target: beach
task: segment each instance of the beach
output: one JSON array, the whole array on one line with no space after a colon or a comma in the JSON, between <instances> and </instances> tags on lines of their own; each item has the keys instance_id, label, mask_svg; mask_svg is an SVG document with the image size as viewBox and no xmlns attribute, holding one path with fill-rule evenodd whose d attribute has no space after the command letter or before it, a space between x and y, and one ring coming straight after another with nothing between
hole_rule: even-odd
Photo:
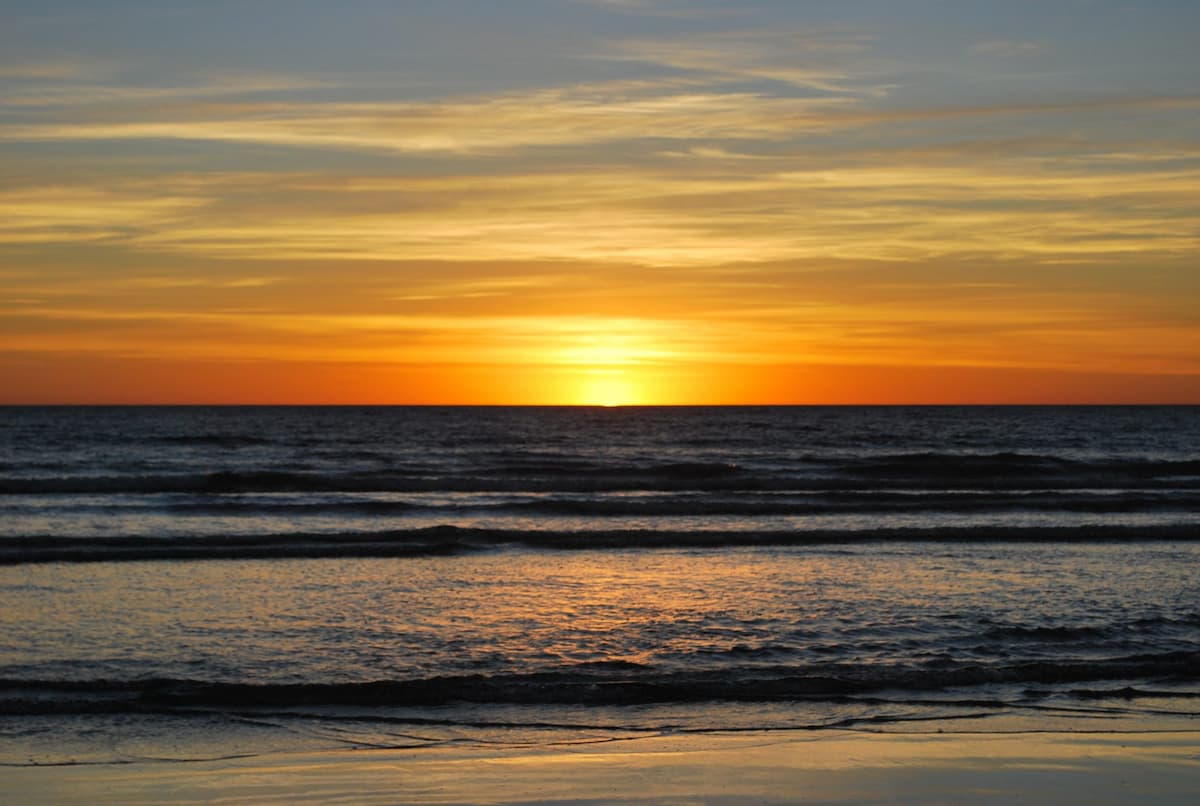
<instances>
[{"instance_id":1,"label":"beach","mask_svg":"<svg viewBox=\"0 0 1200 806\"><path fill-rule=\"evenodd\" d=\"M1200 732L1104 734L1055 733L971 734L920 733L888 734L841 731L794 735L754 731L729 735L663 736L623 742L589 743L524 749L348 750L207 761L143 761L119 765L32 767L4 770L6 797L12 803L151 803L174 802L288 803L571 804L629 803L984 804L1193 804L1200 795Z\"/></svg>"}]
</instances>

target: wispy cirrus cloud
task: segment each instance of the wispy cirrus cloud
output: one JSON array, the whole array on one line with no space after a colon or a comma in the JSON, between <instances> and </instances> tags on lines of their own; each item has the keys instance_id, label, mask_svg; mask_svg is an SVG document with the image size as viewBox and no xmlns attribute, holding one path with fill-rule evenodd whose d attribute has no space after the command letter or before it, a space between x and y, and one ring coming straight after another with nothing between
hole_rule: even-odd
<instances>
[{"instance_id":1,"label":"wispy cirrus cloud","mask_svg":"<svg viewBox=\"0 0 1200 806\"><path fill-rule=\"evenodd\" d=\"M812 31L732 31L688 37L684 39L632 39L611 42L597 57L617 61L634 61L680 71L708 75L710 79L771 81L841 95L879 95L886 89L876 79L873 83L857 65L851 70L847 56L862 54L869 50L874 37L846 30L816 30Z\"/></svg>"},{"instance_id":2,"label":"wispy cirrus cloud","mask_svg":"<svg viewBox=\"0 0 1200 806\"><path fill-rule=\"evenodd\" d=\"M78 102L70 88L47 92L32 103L43 108L34 116L0 125L0 143L144 140L216 142L391 154L449 154L482 157L502 155L525 149L566 147L637 141L701 141L706 148L720 148L716 142L756 141L782 143L831 132L984 117L1043 117L1048 120L1095 113L1163 114L1200 108L1200 95L1156 95L1093 97L1047 102L925 107L880 106L870 100L883 88L872 86L851 87L850 76L821 69L746 66L735 70L821 89L822 94L804 98L728 86L730 72L707 81L696 77L589 84L428 101L343 102L281 97L219 99L212 96L276 93L318 86L301 80L242 77L185 88L92 88L81 90L90 98L112 93L111 103ZM0 97L0 109L20 110L28 98L7 103ZM692 57L679 53L661 58L691 64Z\"/></svg>"},{"instance_id":3,"label":"wispy cirrus cloud","mask_svg":"<svg viewBox=\"0 0 1200 806\"><path fill-rule=\"evenodd\" d=\"M94 186L60 185L56 186L14 187L0 191L0 245L22 245L98 241L128 237L132 232L167 227L170 222L195 211L209 202L205 198L164 194L142 190L116 191Z\"/></svg>"},{"instance_id":4,"label":"wispy cirrus cloud","mask_svg":"<svg viewBox=\"0 0 1200 806\"><path fill-rule=\"evenodd\" d=\"M658 167L446 175L420 177L320 174L188 174L170 178L39 190L15 188L0 196L0 211L10 214L0 229L0 243L104 240L135 251L269 261L356 260L566 261L694 267L790 260L927 260L952 255L1051 262L1126 255L1185 256L1200 247L1200 213L1192 203L1200 193L1200 159L1179 157L1172 161L1106 160L1104 152L1074 159L1024 154L1001 163L981 163L967 155L906 153L902 162L885 152L827 166L828 155L783 155L744 160L703 151L682 153Z\"/></svg>"},{"instance_id":5,"label":"wispy cirrus cloud","mask_svg":"<svg viewBox=\"0 0 1200 806\"><path fill-rule=\"evenodd\" d=\"M850 99L776 97L750 92L610 91L606 88L575 87L428 103L320 103L316 102L198 103L165 109L145 108L51 122L0 125L0 141L187 140L233 142L300 147L410 153L430 152L492 154L528 147L586 144L635 139L785 139L804 129L822 131L836 125L830 113Z\"/></svg>"}]
</instances>

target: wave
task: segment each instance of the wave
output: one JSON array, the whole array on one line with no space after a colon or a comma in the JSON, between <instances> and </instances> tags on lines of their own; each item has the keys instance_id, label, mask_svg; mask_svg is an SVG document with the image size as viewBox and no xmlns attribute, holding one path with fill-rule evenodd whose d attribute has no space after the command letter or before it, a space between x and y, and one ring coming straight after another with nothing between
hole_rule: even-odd
<instances>
[{"instance_id":1,"label":"wave","mask_svg":"<svg viewBox=\"0 0 1200 806\"><path fill-rule=\"evenodd\" d=\"M129 680L72 680L0 679L0 703L7 714L82 713L204 708L229 709L284 708L303 706L425 707L455 704L558 704L618 706L709 701L748 702L837 699L881 692L931 692L982 686L1054 686L1140 680L1166 680L1190 683L1200 680L1200 652L1180 651L1096 659L1070 659L1000 663L963 662L950 668L839 663L674 672L633 664L580 667L537 672L484 674L340 683L310 682L286 683L229 682L165 678ZM1128 687L1124 696L1137 696L1137 689Z\"/></svg>"},{"instance_id":2,"label":"wave","mask_svg":"<svg viewBox=\"0 0 1200 806\"><path fill-rule=\"evenodd\" d=\"M1097 525L1046 527L985 526L912 528L745 530L666 530L624 529L575 531L463 528L447 525L415 529L364 532L163 537L35 537L0 539L0 565L57 562L110 562L123 561L284 558L449 556L508 547L520 547L542 550L630 550L676 548L784 547L875 542L1069 542L1200 540L1200 524L1149 525Z\"/></svg>"},{"instance_id":3,"label":"wave","mask_svg":"<svg viewBox=\"0 0 1200 806\"><path fill-rule=\"evenodd\" d=\"M812 516L846 514L933 513L968 514L974 513L1017 512L1128 513L1140 512L1195 511L1200 509L1200 494L1171 491L1147 494L1125 492L1079 495L1060 492L981 495L943 495L932 493L896 495L878 491L862 491L856 495L815 493L806 499L704 499L676 497L656 500L612 499L538 500L499 503L488 507L493 509L544 514L596 516Z\"/></svg>"},{"instance_id":4,"label":"wave","mask_svg":"<svg viewBox=\"0 0 1200 806\"><path fill-rule=\"evenodd\" d=\"M1097 479L1149 480L1166 479L1200 481L1200 459L1171 459L1133 458L1075 459L1054 455L1011 452L980 453L916 452L855 458L820 456L807 457L812 463L833 466L849 476L899 481L905 479L958 479L961 483L975 485L988 481L1005 486L1020 481L1035 479L1074 486L1091 484Z\"/></svg>"},{"instance_id":5,"label":"wave","mask_svg":"<svg viewBox=\"0 0 1200 806\"><path fill-rule=\"evenodd\" d=\"M768 494L755 493L604 495L546 497L538 494L447 501L443 496L428 500L415 493L402 500L329 495L205 495L136 503L180 515L260 516L265 515L392 515L451 510L463 517L475 517L493 513L583 517L726 516L811 516L849 514L925 513L1068 512L1077 513L1200 512L1200 491L1042 491L987 493L895 492L872 490ZM129 499L89 499L77 505L89 511L131 511ZM61 504L42 503L41 509L59 512ZM15 510L29 510L30 504L12 505Z\"/></svg>"},{"instance_id":6,"label":"wave","mask_svg":"<svg viewBox=\"0 0 1200 806\"><path fill-rule=\"evenodd\" d=\"M981 636L988 640L1019 641L1052 643L1089 641L1103 636L1109 632L1106 628L1089 626L1050 626L1005 625L993 627Z\"/></svg>"},{"instance_id":7,"label":"wave","mask_svg":"<svg viewBox=\"0 0 1200 806\"><path fill-rule=\"evenodd\" d=\"M221 434L199 434L195 435L168 435L151 437L149 441L169 445L198 446L208 446L231 449L277 444L275 440L253 435Z\"/></svg>"},{"instance_id":8,"label":"wave","mask_svg":"<svg viewBox=\"0 0 1200 806\"><path fill-rule=\"evenodd\" d=\"M316 514L376 515L382 516L408 513L423 508L416 502L389 500L331 500L319 501L297 500L248 500L238 497L217 497L165 502L162 508L174 514L233 516L288 515L298 516ZM456 507L456 510L469 510L473 507Z\"/></svg>"},{"instance_id":9,"label":"wave","mask_svg":"<svg viewBox=\"0 0 1200 806\"><path fill-rule=\"evenodd\" d=\"M1200 511L1200 491L1184 490L1079 492L1069 491L979 493L971 494L916 491L899 493L876 490L813 492L807 494L777 495L756 498L752 495L726 496L607 497L538 499L480 504L478 508L539 514L597 516L639 516L766 515L793 516L913 512L946 513L973 513L1011 511L1040 512L1125 513L1145 511Z\"/></svg>"},{"instance_id":10,"label":"wave","mask_svg":"<svg viewBox=\"0 0 1200 806\"><path fill-rule=\"evenodd\" d=\"M380 470L341 470L227 469L204 473L185 473L0 477L0 494L188 493L221 494L268 492L558 492L682 491L719 492L978 490L994 491L1119 489L1166 490L1200 490L1200 460L1112 460L1082 461L1016 454L969 455L924 453L865 458L785 457L759 467L723 462L612 464L587 460L519 461L473 467L460 472L447 473L445 467L389 466ZM382 463L387 458L372 454L373 459Z\"/></svg>"},{"instance_id":11,"label":"wave","mask_svg":"<svg viewBox=\"0 0 1200 806\"><path fill-rule=\"evenodd\" d=\"M572 460L560 458L555 461L520 461L482 468L478 474L485 476L497 475L542 476L573 476L584 475L597 478L618 477L664 479L677 478L706 478L730 476L743 471L736 463L722 462L674 462L640 465L607 464L583 459Z\"/></svg>"},{"instance_id":12,"label":"wave","mask_svg":"<svg viewBox=\"0 0 1200 806\"><path fill-rule=\"evenodd\" d=\"M540 474L510 466L503 466L475 471L469 474L445 476L429 475L414 469L389 469L385 472L340 474L270 470L250 471L221 471L203 474L179 474L0 478L0 494L65 494L120 493L143 494L166 493L227 494L266 492L544 492L593 492L653 489L670 490L739 488L727 483L697 485L706 480L712 481L737 473L733 468L701 465L662 465L653 467L595 470L586 474Z\"/></svg>"},{"instance_id":13,"label":"wave","mask_svg":"<svg viewBox=\"0 0 1200 806\"><path fill-rule=\"evenodd\" d=\"M258 471L248 472L221 471L207 474L177 474L49 477L0 479L0 494L10 494L181 493L296 492L339 491L346 489L337 477L279 471Z\"/></svg>"},{"instance_id":14,"label":"wave","mask_svg":"<svg viewBox=\"0 0 1200 806\"><path fill-rule=\"evenodd\" d=\"M1095 624L1064 625L1060 624L1035 624L996 622L986 617L980 619L980 624L984 629L979 637L998 646L1010 646L1016 644L1086 644L1130 637L1143 638L1156 635L1190 635L1195 628L1200 626L1200 613L1193 612L1174 617L1159 616L1139 618L1128 622L1107 625Z\"/></svg>"}]
</instances>

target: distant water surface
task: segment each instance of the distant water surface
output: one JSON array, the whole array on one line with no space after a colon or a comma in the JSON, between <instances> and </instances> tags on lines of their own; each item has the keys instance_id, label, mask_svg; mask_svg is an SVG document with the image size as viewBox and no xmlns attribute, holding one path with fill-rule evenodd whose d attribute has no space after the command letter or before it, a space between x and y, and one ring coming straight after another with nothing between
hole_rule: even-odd
<instances>
[{"instance_id":1,"label":"distant water surface","mask_svg":"<svg viewBox=\"0 0 1200 806\"><path fill-rule=\"evenodd\" d=\"M427 746L448 741L527 742L604 740L680 730L918 729L930 720L977 729L1132 729L1166 720L1194 726L1200 685L1200 414L1196 408L223 408L9 408L0 419L0 602L6 627L0 650L0 761L129 760L186 734L191 755L318 746Z\"/></svg>"},{"instance_id":2,"label":"distant water surface","mask_svg":"<svg viewBox=\"0 0 1200 806\"><path fill-rule=\"evenodd\" d=\"M272 535L323 535L348 545L372 536L448 525L483 530L477 537L488 543L517 538L512 532L536 532L540 543L566 533L717 531L798 534L812 531L999 527L1031 530L1082 525L1150 529L1200 523L1200 419L1195 408L310 408L22 408L6 410L0 433L0 554L8 537L24 540L23 549L67 547L82 555L130 538L172 539L157 550L189 549L209 538L265 538Z\"/></svg>"}]
</instances>

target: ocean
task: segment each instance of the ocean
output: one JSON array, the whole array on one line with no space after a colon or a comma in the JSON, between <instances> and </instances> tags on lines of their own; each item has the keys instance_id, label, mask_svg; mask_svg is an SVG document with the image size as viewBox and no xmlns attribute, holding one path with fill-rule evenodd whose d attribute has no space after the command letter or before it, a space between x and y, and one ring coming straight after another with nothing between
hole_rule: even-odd
<instances>
[{"instance_id":1,"label":"ocean","mask_svg":"<svg viewBox=\"0 0 1200 806\"><path fill-rule=\"evenodd\" d=\"M766 731L998 732L1196 730L1200 690L1200 407L516 407L8 407L0 416L0 765L97 764L223 758L316 749L533 746L620 741L670 734Z\"/></svg>"}]
</instances>

